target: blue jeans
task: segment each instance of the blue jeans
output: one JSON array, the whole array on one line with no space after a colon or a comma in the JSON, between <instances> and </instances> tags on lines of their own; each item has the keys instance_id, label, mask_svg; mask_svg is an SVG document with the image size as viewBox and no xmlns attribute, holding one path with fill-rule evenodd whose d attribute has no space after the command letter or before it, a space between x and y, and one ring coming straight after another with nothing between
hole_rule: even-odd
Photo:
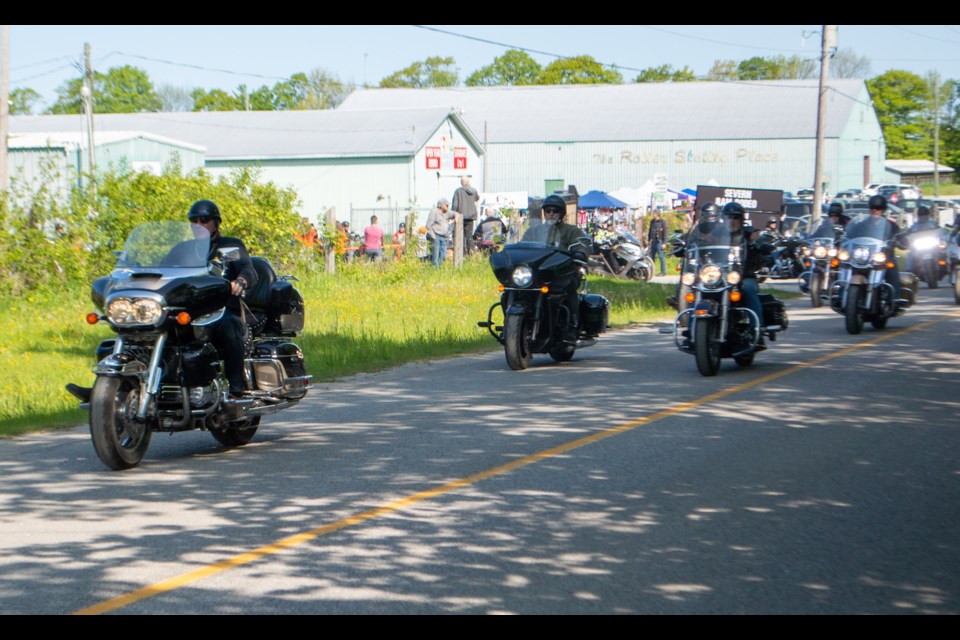
<instances>
[{"instance_id":1,"label":"blue jeans","mask_svg":"<svg viewBox=\"0 0 960 640\"><path fill-rule=\"evenodd\" d=\"M665 262L665 257L663 249L663 244L659 241L651 241L649 253L659 259L660 266L660 273L666 273Z\"/></svg>"},{"instance_id":2,"label":"blue jeans","mask_svg":"<svg viewBox=\"0 0 960 640\"><path fill-rule=\"evenodd\" d=\"M445 260L447 252L447 238L443 237L437 237L431 241L431 264L435 266L440 266Z\"/></svg>"},{"instance_id":3,"label":"blue jeans","mask_svg":"<svg viewBox=\"0 0 960 640\"><path fill-rule=\"evenodd\" d=\"M759 283L755 277L750 277L743 280L741 286L741 290L746 307L754 312L759 320L762 327L765 319L764 318L762 305L759 299ZM751 329L756 329L756 322L752 316L750 318L750 325Z\"/></svg>"}]
</instances>

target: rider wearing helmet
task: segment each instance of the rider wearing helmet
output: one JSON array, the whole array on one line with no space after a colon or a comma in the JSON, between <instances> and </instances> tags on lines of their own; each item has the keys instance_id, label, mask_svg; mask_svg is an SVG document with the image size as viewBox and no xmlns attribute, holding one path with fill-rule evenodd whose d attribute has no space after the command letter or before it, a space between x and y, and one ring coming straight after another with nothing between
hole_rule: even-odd
<instances>
[{"instance_id":1,"label":"rider wearing helmet","mask_svg":"<svg viewBox=\"0 0 960 640\"><path fill-rule=\"evenodd\" d=\"M212 328L211 340L224 362L225 374L228 380L230 396L234 398L242 396L244 389L244 328L239 314L240 310L239 295L257 283L257 275L243 241L236 238L222 236L219 229L222 219L219 209L216 204L209 200L199 200L192 205L187 216L189 221L206 229L210 235L210 246L208 261L216 258L219 249L235 248L239 249L239 258L226 263L224 275L231 283L231 298L227 306L228 311Z\"/></svg>"},{"instance_id":2,"label":"rider wearing helmet","mask_svg":"<svg viewBox=\"0 0 960 640\"><path fill-rule=\"evenodd\" d=\"M685 243L677 242L670 251L673 256L682 258L685 254L685 246L696 233L704 237L712 231L720 216L720 208L713 202L706 202L701 206L699 215L696 219L695 223L688 236ZM676 295L667 297L666 301L668 305L681 312L687 308L686 295L689 290L688 286L678 280Z\"/></svg>"},{"instance_id":3,"label":"rider wearing helmet","mask_svg":"<svg viewBox=\"0 0 960 640\"><path fill-rule=\"evenodd\" d=\"M571 252L580 260L586 261L588 249L591 245L590 240L578 226L562 222L566 211L566 202L559 196L554 194L546 197L541 206L543 221L541 225L530 226L521 240L543 242ZM564 305L568 311L569 323L564 329L564 343L575 344L577 340L579 301L578 289L581 279L575 278L568 287Z\"/></svg>"},{"instance_id":4,"label":"rider wearing helmet","mask_svg":"<svg viewBox=\"0 0 960 640\"><path fill-rule=\"evenodd\" d=\"M756 321L751 315L749 319L751 328L756 328L758 319L761 329L764 324L763 308L759 298L759 284L757 278L757 272L762 268L763 250L773 250L773 245L766 245L761 249L751 243L759 236L760 230L744 224L746 212L742 204L735 202L726 203L721 212L730 230L731 236L730 241L732 246L742 246L743 270L741 284L741 291L745 305L756 315ZM763 337L761 332L759 345L763 345Z\"/></svg>"},{"instance_id":5,"label":"rider wearing helmet","mask_svg":"<svg viewBox=\"0 0 960 640\"><path fill-rule=\"evenodd\" d=\"M901 290L898 264L895 254L895 248L899 245L903 248L904 239L899 225L884 216L887 206L887 201L885 197L878 195L870 197L868 204L870 214L878 224L887 224L890 228L887 234L889 240L886 247L887 263L893 265L885 270L883 279L894 288L896 301L898 305L906 304L905 300L901 302Z\"/></svg>"},{"instance_id":6,"label":"rider wearing helmet","mask_svg":"<svg viewBox=\"0 0 960 640\"><path fill-rule=\"evenodd\" d=\"M931 214L930 209L926 206L919 206L916 211L917 221L907 230L906 235L921 231L926 231L939 229L939 224L931 218ZM919 266L916 262L916 251L910 250L908 257L908 271L916 274L920 273Z\"/></svg>"}]
</instances>

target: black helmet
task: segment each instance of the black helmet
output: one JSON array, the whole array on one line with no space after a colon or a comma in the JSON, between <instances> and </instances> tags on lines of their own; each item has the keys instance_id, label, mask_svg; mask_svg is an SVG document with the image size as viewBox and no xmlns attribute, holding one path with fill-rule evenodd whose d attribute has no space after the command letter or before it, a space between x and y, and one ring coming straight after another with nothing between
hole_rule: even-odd
<instances>
[{"instance_id":1,"label":"black helmet","mask_svg":"<svg viewBox=\"0 0 960 640\"><path fill-rule=\"evenodd\" d=\"M711 202L706 202L701 208L701 218L708 220L716 220L719 216L719 207L715 203Z\"/></svg>"},{"instance_id":2,"label":"black helmet","mask_svg":"<svg viewBox=\"0 0 960 640\"><path fill-rule=\"evenodd\" d=\"M918 217L921 216L929 216L931 212L930 213L930 209L926 206L919 206L917 209L916 213Z\"/></svg>"},{"instance_id":3,"label":"black helmet","mask_svg":"<svg viewBox=\"0 0 960 640\"><path fill-rule=\"evenodd\" d=\"M878 195L874 195L869 199L868 206L869 209L876 209L887 210L887 200L882 196Z\"/></svg>"},{"instance_id":4,"label":"black helmet","mask_svg":"<svg viewBox=\"0 0 960 640\"><path fill-rule=\"evenodd\" d=\"M828 215L837 215L842 216L844 212L843 204L838 202L834 202L829 205L828 211Z\"/></svg>"},{"instance_id":5,"label":"black helmet","mask_svg":"<svg viewBox=\"0 0 960 640\"><path fill-rule=\"evenodd\" d=\"M722 215L727 218L742 219L745 217L745 209L739 202L730 202L725 204L721 212Z\"/></svg>"},{"instance_id":6,"label":"black helmet","mask_svg":"<svg viewBox=\"0 0 960 640\"><path fill-rule=\"evenodd\" d=\"M221 222L221 214L216 204L209 200L197 200L191 207L188 213L188 219L192 221L201 217L210 217L216 220L218 223Z\"/></svg>"},{"instance_id":7,"label":"black helmet","mask_svg":"<svg viewBox=\"0 0 960 640\"><path fill-rule=\"evenodd\" d=\"M558 207L564 212L566 211L566 203L560 195L553 194L546 197L542 202L541 209L545 208L549 206Z\"/></svg>"}]
</instances>

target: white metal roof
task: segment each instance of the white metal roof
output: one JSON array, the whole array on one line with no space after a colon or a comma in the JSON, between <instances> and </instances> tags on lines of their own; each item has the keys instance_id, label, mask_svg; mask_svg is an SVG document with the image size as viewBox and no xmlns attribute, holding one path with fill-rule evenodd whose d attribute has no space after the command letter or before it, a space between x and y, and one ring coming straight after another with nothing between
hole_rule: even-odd
<instances>
[{"instance_id":1,"label":"white metal roof","mask_svg":"<svg viewBox=\"0 0 960 640\"><path fill-rule=\"evenodd\" d=\"M818 80L778 80L774 81L726 82L638 83L614 85L576 85L421 89L357 89L338 108L338 112L388 108L407 109L441 105L459 111L476 134L482 136L486 122L489 142L535 142L637 140L695 140L809 138L816 135ZM857 100L869 101L863 80L830 80L825 136L839 137Z\"/></svg>"},{"instance_id":2,"label":"white metal roof","mask_svg":"<svg viewBox=\"0 0 960 640\"><path fill-rule=\"evenodd\" d=\"M79 131L41 131L28 133L11 133L8 138L8 148L14 149L61 148L69 150L86 147L86 133ZM206 151L203 147L183 141L164 137L141 131L104 131L95 133L94 138L96 144L114 143L139 138L155 141L201 152Z\"/></svg>"},{"instance_id":3,"label":"white metal roof","mask_svg":"<svg viewBox=\"0 0 960 640\"><path fill-rule=\"evenodd\" d=\"M367 110L360 112L327 110L307 111L191 112L120 114L97 114L94 118L95 139L104 132L136 129L177 140L187 140L206 148L208 159L249 159L405 155L414 155L449 116L479 151L480 143L459 117L448 109L435 107L411 111ZM64 131L79 132L83 127L81 115L46 115L42 116L15 116L11 118L11 133Z\"/></svg>"},{"instance_id":4,"label":"white metal roof","mask_svg":"<svg viewBox=\"0 0 960 640\"><path fill-rule=\"evenodd\" d=\"M935 164L929 160L918 160L886 160L885 165L888 170L892 170L901 173L933 173ZM940 172L954 172L954 168L940 164L937 166Z\"/></svg>"}]
</instances>

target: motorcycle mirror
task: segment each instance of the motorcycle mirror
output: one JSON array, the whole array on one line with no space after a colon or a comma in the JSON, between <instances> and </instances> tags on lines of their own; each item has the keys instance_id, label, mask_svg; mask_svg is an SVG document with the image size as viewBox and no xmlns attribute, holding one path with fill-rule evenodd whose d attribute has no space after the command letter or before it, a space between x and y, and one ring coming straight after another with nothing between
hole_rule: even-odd
<instances>
[{"instance_id":1,"label":"motorcycle mirror","mask_svg":"<svg viewBox=\"0 0 960 640\"><path fill-rule=\"evenodd\" d=\"M224 248L221 248L217 250L218 255L222 260L225 263L239 259L240 255L240 249L237 247L228 247Z\"/></svg>"}]
</instances>

